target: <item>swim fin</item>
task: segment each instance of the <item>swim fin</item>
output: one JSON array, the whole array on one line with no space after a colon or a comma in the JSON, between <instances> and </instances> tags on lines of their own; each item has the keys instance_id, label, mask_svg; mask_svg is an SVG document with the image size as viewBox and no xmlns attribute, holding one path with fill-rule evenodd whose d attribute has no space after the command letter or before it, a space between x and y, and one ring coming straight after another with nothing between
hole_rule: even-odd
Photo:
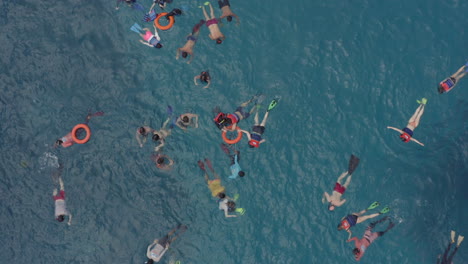
<instances>
[{"instance_id":1,"label":"swim fin","mask_svg":"<svg viewBox=\"0 0 468 264\"><path fill-rule=\"evenodd\" d=\"M255 105L261 104L264 100L266 97L264 94L258 94L256 97L255 101Z\"/></svg>"},{"instance_id":2,"label":"swim fin","mask_svg":"<svg viewBox=\"0 0 468 264\"><path fill-rule=\"evenodd\" d=\"M372 203L366 210L371 210L379 206L380 204L380 203L376 201L377 202Z\"/></svg>"},{"instance_id":3,"label":"swim fin","mask_svg":"<svg viewBox=\"0 0 468 264\"><path fill-rule=\"evenodd\" d=\"M141 34L142 28L140 27L138 23L134 23L134 25L129 29L139 34Z\"/></svg>"},{"instance_id":4,"label":"swim fin","mask_svg":"<svg viewBox=\"0 0 468 264\"><path fill-rule=\"evenodd\" d=\"M378 213L383 214L388 213L390 210L391 209L387 206L385 207Z\"/></svg>"},{"instance_id":5,"label":"swim fin","mask_svg":"<svg viewBox=\"0 0 468 264\"><path fill-rule=\"evenodd\" d=\"M199 160L198 162L198 166L204 171L205 171L205 167L203 162Z\"/></svg>"},{"instance_id":6,"label":"swim fin","mask_svg":"<svg viewBox=\"0 0 468 264\"><path fill-rule=\"evenodd\" d=\"M451 243L454 243L455 242L455 238L456 234L455 231L451 230Z\"/></svg>"},{"instance_id":7,"label":"swim fin","mask_svg":"<svg viewBox=\"0 0 468 264\"><path fill-rule=\"evenodd\" d=\"M132 8L140 11L145 12L145 9L141 4L137 3L133 3Z\"/></svg>"},{"instance_id":8,"label":"swim fin","mask_svg":"<svg viewBox=\"0 0 468 264\"><path fill-rule=\"evenodd\" d=\"M240 215L244 215L245 213L245 209L243 208L236 208L235 211L236 212L240 214Z\"/></svg>"},{"instance_id":9,"label":"swim fin","mask_svg":"<svg viewBox=\"0 0 468 264\"><path fill-rule=\"evenodd\" d=\"M148 22L152 21L156 19L157 15L154 10L151 10L150 12L144 15L143 20L143 21Z\"/></svg>"},{"instance_id":10,"label":"swim fin","mask_svg":"<svg viewBox=\"0 0 468 264\"><path fill-rule=\"evenodd\" d=\"M233 201L236 202L238 201L236 200L238 200L240 195L239 194L235 194L233 198Z\"/></svg>"},{"instance_id":11,"label":"swim fin","mask_svg":"<svg viewBox=\"0 0 468 264\"><path fill-rule=\"evenodd\" d=\"M170 118L171 114L172 116L173 110L172 106L168 105L167 108L167 114Z\"/></svg>"},{"instance_id":12,"label":"swim fin","mask_svg":"<svg viewBox=\"0 0 468 264\"><path fill-rule=\"evenodd\" d=\"M457 246L458 248L464 239L464 236L458 235L457 244Z\"/></svg>"},{"instance_id":13,"label":"swim fin","mask_svg":"<svg viewBox=\"0 0 468 264\"><path fill-rule=\"evenodd\" d=\"M270 103L268 107L267 111L269 111L275 108L278 102L277 99L273 99Z\"/></svg>"},{"instance_id":14,"label":"swim fin","mask_svg":"<svg viewBox=\"0 0 468 264\"><path fill-rule=\"evenodd\" d=\"M349 175L352 175L356 168L358 167L360 159L352 154L349 161L348 172Z\"/></svg>"}]
</instances>

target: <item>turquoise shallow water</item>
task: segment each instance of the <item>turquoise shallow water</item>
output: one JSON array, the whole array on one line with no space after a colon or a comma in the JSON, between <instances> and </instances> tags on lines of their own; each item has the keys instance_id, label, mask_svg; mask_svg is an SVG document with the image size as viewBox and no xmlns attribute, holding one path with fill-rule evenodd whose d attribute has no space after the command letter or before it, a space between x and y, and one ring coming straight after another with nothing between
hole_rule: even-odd
<instances>
[{"instance_id":1,"label":"turquoise shallow water","mask_svg":"<svg viewBox=\"0 0 468 264\"><path fill-rule=\"evenodd\" d=\"M226 24L221 29L228 38L220 47L209 40L207 28L203 28L195 50L196 57L190 65L175 60L175 49L185 44L185 37L202 16L194 1L176 1L168 7L184 6L188 9L171 31L160 32L164 46L160 51L138 44L138 36L128 29L142 14L123 6L116 12L113 1L65 1L52 3L32 1L2 1L0 8L0 57L1 155L0 258L3 263L19 262L48 263L144 263L147 244L181 222L190 228L169 250L161 263L179 260L183 263L352 263L351 244L345 243L346 235L335 230L341 216L366 207L374 200L393 206L390 215L400 224L369 247L361 263L433 263L446 245L451 228L466 236L467 164L468 79L462 80L452 92L439 96L435 90L438 82L454 72L467 61L465 20L468 4L463 1L388 1L384 2L298 1L292 3L231 1L232 8L241 18L241 25ZM240 143L242 166L248 174L244 179L227 181L229 160L219 148L220 134L211 121L213 106L228 112L258 92L266 93L268 101L277 95L282 100L269 117L265 136L268 141L255 151ZM139 149L134 138L134 130L143 123L158 129L166 117L166 105L172 105L176 113L191 111L200 115L200 128L186 132L174 130L164 151L174 159L177 166L170 172L159 172L150 161L152 144ZM195 161L205 157L212 159L230 195L240 193L239 206L248 210L244 216L226 220L210 195ZM322 191L330 192L338 175L345 170L351 152L362 158L345 198L349 201L334 213L329 213L321 202ZM55 162L49 155L56 155L63 163L68 208L74 216L73 225L58 224L53 218L52 182L51 175ZM91 119L92 140L86 145L54 150L51 144L83 119L88 108L105 111L105 116ZM386 129L387 125L403 127L417 106L415 100L424 96L430 100L415 137L427 145L402 144L396 133ZM210 90L193 85L192 77L207 68L214 79ZM467 263L466 244L462 244L453 263ZM366 225L354 227L354 235L362 236ZM242 128L249 128L253 118L241 122Z\"/></svg>"}]
</instances>

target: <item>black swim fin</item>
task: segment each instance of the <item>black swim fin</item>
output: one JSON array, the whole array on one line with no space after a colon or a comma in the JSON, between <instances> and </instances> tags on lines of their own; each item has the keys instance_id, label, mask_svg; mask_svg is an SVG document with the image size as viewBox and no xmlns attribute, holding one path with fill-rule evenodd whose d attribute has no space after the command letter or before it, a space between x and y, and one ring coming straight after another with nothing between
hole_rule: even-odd
<instances>
[{"instance_id":1,"label":"black swim fin","mask_svg":"<svg viewBox=\"0 0 468 264\"><path fill-rule=\"evenodd\" d=\"M353 174L353 173L358 166L359 164L360 159L352 154L349 161L348 172L349 175Z\"/></svg>"}]
</instances>

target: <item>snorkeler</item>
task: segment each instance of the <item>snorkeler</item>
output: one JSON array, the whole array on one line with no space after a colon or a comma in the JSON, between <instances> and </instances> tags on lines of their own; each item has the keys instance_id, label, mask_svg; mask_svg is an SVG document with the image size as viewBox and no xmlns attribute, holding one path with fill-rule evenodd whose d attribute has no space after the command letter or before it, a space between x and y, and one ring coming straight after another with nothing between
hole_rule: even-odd
<instances>
[{"instance_id":1,"label":"snorkeler","mask_svg":"<svg viewBox=\"0 0 468 264\"><path fill-rule=\"evenodd\" d=\"M465 76L468 72L468 62L463 66L455 73L448 78L444 80L440 83L438 87L438 91L440 94L448 92L455 87L459 80Z\"/></svg>"},{"instance_id":2,"label":"snorkeler","mask_svg":"<svg viewBox=\"0 0 468 264\"><path fill-rule=\"evenodd\" d=\"M198 128L198 117L200 117L196 114L188 113L186 113L179 116L176 121L176 125L183 130L187 130L188 127L191 127Z\"/></svg>"},{"instance_id":3,"label":"snorkeler","mask_svg":"<svg viewBox=\"0 0 468 264\"><path fill-rule=\"evenodd\" d=\"M348 171L342 173L338 178L336 182L331 196L326 192L324 193L324 197L321 202L325 202L325 198L328 203L328 208L331 212L332 211L337 207L341 206L342 205L346 202L346 199L341 200L341 196L343 195L345 191L348 187L351 181L352 175L352 174L357 167L359 163L360 159L353 155L351 155L351 157L349 161ZM341 185L341 180L343 180L348 174L349 176L344 185Z\"/></svg>"},{"instance_id":4,"label":"snorkeler","mask_svg":"<svg viewBox=\"0 0 468 264\"><path fill-rule=\"evenodd\" d=\"M445 251L442 259L440 258L441 256L439 255L438 257L437 264L451 264L453 263L452 260L458 249L464 238L464 236L459 235L457 239L457 244L455 249L450 256L448 254L453 243L455 243L455 235L456 235L455 231L452 230L451 233L451 240L448 246Z\"/></svg>"},{"instance_id":5,"label":"snorkeler","mask_svg":"<svg viewBox=\"0 0 468 264\"><path fill-rule=\"evenodd\" d=\"M159 154L154 154L151 156L151 160L155 163L156 167L162 170L169 170L171 169L174 162L169 156L162 154L157 153Z\"/></svg>"},{"instance_id":6,"label":"snorkeler","mask_svg":"<svg viewBox=\"0 0 468 264\"><path fill-rule=\"evenodd\" d=\"M156 5L156 4L162 9L164 9L166 7L166 3L172 3L172 0L153 0L153 4L151 6L149 10L151 11Z\"/></svg>"},{"instance_id":7,"label":"snorkeler","mask_svg":"<svg viewBox=\"0 0 468 264\"><path fill-rule=\"evenodd\" d=\"M254 125L252 129L252 132L250 134L248 131L242 130L240 131L247 135L249 141L248 142L250 148L257 148L261 145L260 144L265 142L265 139L262 139L262 136L265 131L265 127L268 116L270 111L276 107L278 101L279 100L276 99L272 100L267 110L261 123L259 123L258 110L260 106L258 104L257 106L257 110L254 119Z\"/></svg>"},{"instance_id":8,"label":"snorkeler","mask_svg":"<svg viewBox=\"0 0 468 264\"><path fill-rule=\"evenodd\" d=\"M69 215L68 225L71 225L72 217L72 216L68 210L66 209L65 194L63 181L61 177L61 173L63 169L62 164L59 164L59 166L53 176L54 180L58 180L58 182L60 186L60 190L59 194L57 189L56 187L53 191L53 198L55 202L55 217L57 221L62 222L64 221L65 217L65 216Z\"/></svg>"},{"instance_id":9,"label":"snorkeler","mask_svg":"<svg viewBox=\"0 0 468 264\"><path fill-rule=\"evenodd\" d=\"M211 192L213 197L218 197L222 199L226 197L224 191L225 191L225 187L221 185L221 180L218 174L215 172L209 159L205 158L205 162L208 166L212 173L213 173L214 179L212 180L209 179L209 176L206 170L203 162L199 160L198 162L198 166L203 170L205 180Z\"/></svg>"},{"instance_id":10,"label":"snorkeler","mask_svg":"<svg viewBox=\"0 0 468 264\"><path fill-rule=\"evenodd\" d=\"M413 138L412 138L415 128L419 125L420 119L424 112L425 106L427 102L427 98L422 98L421 101L417 101L420 105L416 110L415 112L408 122L407 126L401 130L397 128L389 126L386 128L391 129L396 131L400 133L400 138L403 142L407 143L411 141L413 141L418 144L422 146L424 146L424 144Z\"/></svg>"},{"instance_id":11,"label":"snorkeler","mask_svg":"<svg viewBox=\"0 0 468 264\"><path fill-rule=\"evenodd\" d=\"M155 262L159 262L163 256L169 248L171 243L172 243L181 235L187 230L187 226L183 225L178 225L177 227L171 230L168 234L163 237L159 239L155 239L152 244L149 245L147 249L147 257L148 259L146 263L151 264ZM174 236L174 235L177 231L177 235Z\"/></svg>"},{"instance_id":12,"label":"snorkeler","mask_svg":"<svg viewBox=\"0 0 468 264\"><path fill-rule=\"evenodd\" d=\"M370 215L362 215L365 213L369 210L373 209L381 205L377 202L375 202L372 204L366 209L358 213L354 213L350 214L345 217L342 218L340 223L338 226L338 230L346 230L349 234L348 240L351 237L352 233L350 229L352 227L360 223L372 218L379 216L380 214L384 214L390 212L390 208L387 206L380 211L379 213L375 213Z\"/></svg>"},{"instance_id":13,"label":"snorkeler","mask_svg":"<svg viewBox=\"0 0 468 264\"><path fill-rule=\"evenodd\" d=\"M119 8L120 3L125 2L128 6L140 11L144 12L144 8L141 4L137 3L136 4L136 0L117 0L115 9L118 10Z\"/></svg>"},{"instance_id":14,"label":"snorkeler","mask_svg":"<svg viewBox=\"0 0 468 264\"><path fill-rule=\"evenodd\" d=\"M209 38L216 41L217 44L221 44L225 37L221 32L218 25L218 21L214 14L214 11L212 6L210 2L206 2L205 5L209 5L211 18L208 15L203 5L199 7L203 9L202 10L206 21L206 25L210 31Z\"/></svg>"},{"instance_id":15,"label":"snorkeler","mask_svg":"<svg viewBox=\"0 0 468 264\"><path fill-rule=\"evenodd\" d=\"M154 30L154 35L149 28L144 28L142 29L138 23L134 23L134 24L130 29L135 32L139 34L143 40L140 39L139 42L147 46L157 48L159 49L163 47L161 43L160 42L160 37L158 34L157 29L153 24Z\"/></svg>"},{"instance_id":16,"label":"snorkeler","mask_svg":"<svg viewBox=\"0 0 468 264\"><path fill-rule=\"evenodd\" d=\"M236 108L235 112L232 114L228 114L220 112L217 115L214 119L214 121L218 128L224 130L229 130L234 131L237 127L237 123L242 120L248 118L250 115L263 100L265 95L256 95ZM255 100L255 104L249 112L244 112L244 108L250 104L250 103Z\"/></svg>"},{"instance_id":17,"label":"snorkeler","mask_svg":"<svg viewBox=\"0 0 468 264\"><path fill-rule=\"evenodd\" d=\"M353 253L356 260L357 261L361 260L360 259L364 254L367 249L377 238L382 236L388 231L395 225L387 216L377 221L373 222L367 227L363 237L362 239L358 240L357 236L347 240L347 242L355 241L355 248L353 249ZM385 230L384 231L376 232L372 232L372 230L376 225L385 221L389 219L389 224Z\"/></svg>"},{"instance_id":18,"label":"snorkeler","mask_svg":"<svg viewBox=\"0 0 468 264\"><path fill-rule=\"evenodd\" d=\"M237 24L241 23L237 15L231 11L230 6L229 0L218 0L219 7L222 11L222 14L218 21L220 21L224 18L226 17L228 22L230 22L232 21L232 17L235 17L237 21Z\"/></svg>"},{"instance_id":19,"label":"snorkeler","mask_svg":"<svg viewBox=\"0 0 468 264\"><path fill-rule=\"evenodd\" d=\"M200 22L193 27L192 31L193 32L186 37L187 42L186 43L182 48L178 48L176 52L176 59L179 59L179 55L182 54L182 57L186 59L189 54L191 56L189 61L187 61L187 64L190 64L194 57L194 54L193 49L198 39L199 34L201 26L206 22L204 20L200 20Z\"/></svg>"},{"instance_id":20,"label":"snorkeler","mask_svg":"<svg viewBox=\"0 0 468 264\"><path fill-rule=\"evenodd\" d=\"M139 127L136 131L136 133L135 135L140 147L143 147L143 144L146 142L148 134L152 134L154 131L155 130L150 127L146 126L141 126L143 127Z\"/></svg>"},{"instance_id":21,"label":"snorkeler","mask_svg":"<svg viewBox=\"0 0 468 264\"><path fill-rule=\"evenodd\" d=\"M65 147L63 148L69 147L76 143L73 139L72 132L71 132L59 139L57 139L54 145L54 148L57 148L59 146ZM87 125L92 117L97 116L103 116L105 112L99 111L92 114L90 113L87 114L84 124ZM83 130L84 129L79 129L78 131L77 129L77 134L80 134L81 130Z\"/></svg>"},{"instance_id":22,"label":"snorkeler","mask_svg":"<svg viewBox=\"0 0 468 264\"><path fill-rule=\"evenodd\" d=\"M223 143L220 144L221 148L229 157L231 161L230 169L231 173L231 175L227 178L231 179L235 179L238 177L244 177L246 172L242 171L242 170L238 162L240 159L240 152L237 150L233 150L233 154L232 156L230 151L231 151L229 146Z\"/></svg>"},{"instance_id":23,"label":"snorkeler","mask_svg":"<svg viewBox=\"0 0 468 264\"><path fill-rule=\"evenodd\" d=\"M170 122L171 118L170 116L163 124L162 128L158 131L159 130L153 130L153 134L152 139L154 142L159 142L159 146L158 144L153 151L158 152L165 144L165 139L171 134L171 130L166 128L167 124Z\"/></svg>"},{"instance_id":24,"label":"snorkeler","mask_svg":"<svg viewBox=\"0 0 468 264\"><path fill-rule=\"evenodd\" d=\"M195 80L200 79L201 83L206 83L207 85L202 88L208 88L210 86L211 82L211 77L208 71L202 71L200 75L195 76L193 80L195 85L198 85L197 81Z\"/></svg>"}]
</instances>

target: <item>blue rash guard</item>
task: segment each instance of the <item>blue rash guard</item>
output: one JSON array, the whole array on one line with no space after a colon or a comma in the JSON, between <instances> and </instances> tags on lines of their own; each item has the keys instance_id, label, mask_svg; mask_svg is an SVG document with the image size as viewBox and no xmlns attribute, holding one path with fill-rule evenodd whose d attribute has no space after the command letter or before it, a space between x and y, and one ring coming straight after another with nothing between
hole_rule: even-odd
<instances>
[{"instance_id":1,"label":"blue rash guard","mask_svg":"<svg viewBox=\"0 0 468 264\"><path fill-rule=\"evenodd\" d=\"M238 177L238 173L242 170L239 164L238 163L237 155L234 155L234 164L231 165L230 168L232 174L227 178L234 179Z\"/></svg>"}]
</instances>

